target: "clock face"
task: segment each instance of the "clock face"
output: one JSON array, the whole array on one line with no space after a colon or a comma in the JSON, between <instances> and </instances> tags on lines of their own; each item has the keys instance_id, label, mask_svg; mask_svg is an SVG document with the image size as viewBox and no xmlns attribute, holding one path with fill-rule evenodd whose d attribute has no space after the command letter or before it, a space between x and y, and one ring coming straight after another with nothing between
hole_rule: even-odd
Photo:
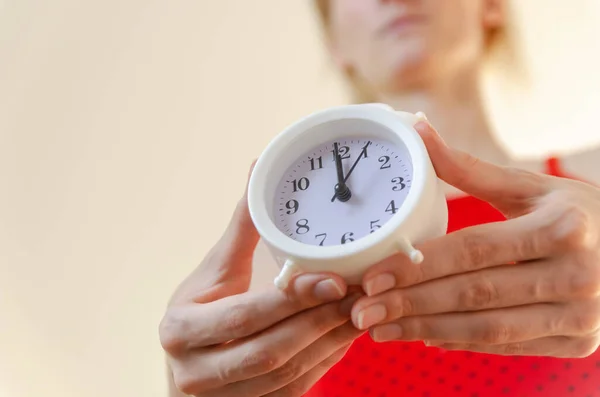
<instances>
[{"instance_id":1,"label":"clock face","mask_svg":"<svg viewBox=\"0 0 600 397\"><path fill-rule=\"evenodd\" d=\"M346 139L342 138L313 148L291 164L277 185L274 198L273 218L276 225L284 234L297 241L316 246L329 246L351 243L375 231L385 224L401 207L411 187L413 169L407 149L385 140L352 138ZM346 193L349 198L346 202L335 194L338 181L338 168L335 164L341 164L343 179L350 194ZM336 162L335 149L336 145L341 161Z\"/></svg>"}]
</instances>

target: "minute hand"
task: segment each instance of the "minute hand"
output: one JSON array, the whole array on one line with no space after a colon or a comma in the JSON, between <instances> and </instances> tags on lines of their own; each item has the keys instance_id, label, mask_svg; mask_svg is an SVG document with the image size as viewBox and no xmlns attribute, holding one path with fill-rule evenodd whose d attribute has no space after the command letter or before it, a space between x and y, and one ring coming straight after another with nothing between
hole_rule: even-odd
<instances>
[{"instance_id":1,"label":"minute hand","mask_svg":"<svg viewBox=\"0 0 600 397\"><path fill-rule=\"evenodd\" d=\"M346 182L353 171L363 156L366 156L367 147L373 142L369 141L363 146L362 150L360 154L348 172L345 176L343 181ZM335 201L335 199L337 195L335 193L331 200L331 202Z\"/></svg>"}]
</instances>

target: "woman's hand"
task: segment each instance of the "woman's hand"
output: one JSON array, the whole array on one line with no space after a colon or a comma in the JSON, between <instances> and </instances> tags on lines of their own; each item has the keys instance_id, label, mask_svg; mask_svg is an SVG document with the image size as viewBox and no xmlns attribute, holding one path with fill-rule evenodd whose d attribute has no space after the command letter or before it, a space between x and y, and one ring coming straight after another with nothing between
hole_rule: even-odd
<instances>
[{"instance_id":1,"label":"woman's hand","mask_svg":"<svg viewBox=\"0 0 600 397\"><path fill-rule=\"evenodd\" d=\"M353 323L360 329L370 329L372 338L377 341L399 340L408 341L422 340L429 344L447 348L508 355L538 355L560 357L585 357L597 350L600 340L600 189L579 182L516 169L495 166L447 147L428 123L418 123L416 127L424 139L436 171L441 179L463 191L490 203L508 217L507 221L469 227L429 241L420 246L425 258L423 264L415 265L399 254L375 265L364 275L363 288L368 296L357 301L352 312Z\"/></svg>"},{"instance_id":2,"label":"woman's hand","mask_svg":"<svg viewBox=\"0 0 600 397\"><path fill-rule=\"evenodd\" d=\"M274 287L259 291L248 291L251 277L253 253L259 237L248 214L246 197L242 197L226 232L200 265L180 286L174 295L160 325L160 341L167 354L171 379L171 395L178 395L180 391L188 395L211 397L301 396L338 361L342 358L352 341L361 334L350 321L350 309L358 296L351 294L345 298L347 287L339 276L323 274L307 274L295 278L285 293Z\"/></svg>"}]
</instances>

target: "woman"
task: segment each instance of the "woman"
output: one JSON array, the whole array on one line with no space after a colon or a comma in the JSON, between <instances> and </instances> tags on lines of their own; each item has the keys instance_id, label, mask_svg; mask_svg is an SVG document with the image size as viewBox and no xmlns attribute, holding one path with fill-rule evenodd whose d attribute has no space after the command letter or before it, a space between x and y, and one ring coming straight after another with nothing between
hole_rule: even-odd
<instances>
[{"instance_id":1,"label":"woman","mask_svg":"<svg viewBox=\"0 0 600 397\"><path fill-rule=\"evenodd\" d=\"M448 183L449 234L421 245L426 259L420 266L411 265L400 255L374 265L365 276L361 286L348 286L334 274L307 274L296 277L285 293L270 286L250 290L253 255L259 238L248 215L245 197L241 198L227 231L201 264L176 291L160 327L161 342L168 355L171 395L182 393L205 397L312 396L595 396L600 394L600 356L597 352L600 336L600 189L567 177L559 164L565 164L570 174L593 183L600 182L600 153L583 153L575 158L521 164L511 159L495 141L481 101L478 76L486 54L505 24L504 2L500 0L317 0L326 31L328 47L336 64L349 78L359 101L385 102L400 110L424 111L431 123L421 122L415 126L425 142L439 177Z\"/></svg>"}]
</instances>

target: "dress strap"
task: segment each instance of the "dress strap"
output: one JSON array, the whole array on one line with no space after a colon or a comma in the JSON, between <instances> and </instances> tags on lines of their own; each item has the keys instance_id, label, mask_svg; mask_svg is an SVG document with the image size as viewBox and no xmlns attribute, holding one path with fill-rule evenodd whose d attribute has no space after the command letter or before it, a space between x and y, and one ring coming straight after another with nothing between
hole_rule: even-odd
<instances>
[{"instance_id":1,"label":"dress strap","mask_svg":"<svg viewBox=\"0 0 600 397\"><path fill-rule=\"evenodd\" d=\"M563 173L561 163L559 158L555 156L550 156L546 161L546 172L551 175L556 176L561 176L565 173Z\"/></svg>"}]
</instances>

